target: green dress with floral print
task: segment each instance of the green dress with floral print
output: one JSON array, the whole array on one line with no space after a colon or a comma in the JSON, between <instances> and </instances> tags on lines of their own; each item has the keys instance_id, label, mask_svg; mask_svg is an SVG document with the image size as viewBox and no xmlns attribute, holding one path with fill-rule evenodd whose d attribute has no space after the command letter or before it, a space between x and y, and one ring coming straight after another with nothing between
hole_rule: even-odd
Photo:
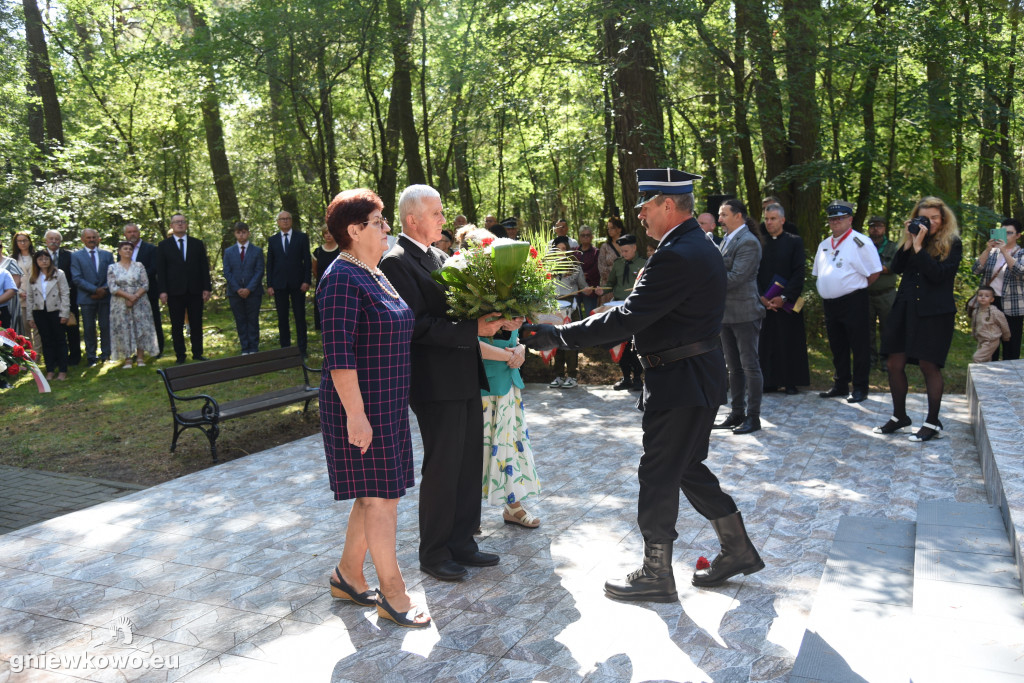
<instances>
[{"instance_id":1,"label":"green dress with floral print","mask_svg":"<svg viewBox=\"0 0 1024 683\"><path fill-rule=\"evenodd\" d=\"M492 505L512 504L540 492L540 487L524 413L521 391L523 385L519 370L510 368L504 361L483 360L492 393L482 390L484 429L483 457L484 461L482 489L484 498ZM503 349L518 345L518 331L513 331L510 340L480 338L484 342Z\"/></svg>"}]
</instances>

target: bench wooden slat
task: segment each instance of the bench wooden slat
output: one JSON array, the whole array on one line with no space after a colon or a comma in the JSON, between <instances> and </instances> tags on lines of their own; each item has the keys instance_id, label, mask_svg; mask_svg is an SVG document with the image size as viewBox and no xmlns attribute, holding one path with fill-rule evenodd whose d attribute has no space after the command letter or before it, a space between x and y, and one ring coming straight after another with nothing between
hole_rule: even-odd
<instances>
[{"instance_id":1,"label":"bench wooden slat","mask_svg":"<svg viewBox=\"0 0 1024 683\"><path fill-rule=\"evenodd\" d=\"M171 388L176 392L247 378L269 373L301 367L301 355L297 362L287 363L279 359L273 359L255 362L243 366L219 369L211 368L205 373L171 380Z\"/></svg>"},{"instance_id":2,"label":"bench wooden slat","mask_svg":"<svg viewBox=\"0 0 1024 683\"><path fill-rule=\"evenodd\" d=\"M220 420L226 420L310 399L318 396L318 388L307 388L302 385L262 394L255 397L244 398L219 404L220 409L219 414ZM180 413L183 420L197 420L202 418L201 410L196 410Z\"/></svg>"}]
</instances>

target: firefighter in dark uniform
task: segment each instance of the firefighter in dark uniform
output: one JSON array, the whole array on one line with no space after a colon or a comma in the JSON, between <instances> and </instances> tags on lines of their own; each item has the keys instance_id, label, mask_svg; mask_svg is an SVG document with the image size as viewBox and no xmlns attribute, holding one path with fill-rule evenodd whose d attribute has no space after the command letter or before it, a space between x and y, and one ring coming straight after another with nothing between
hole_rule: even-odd
<instances>
[{"instance_id":1,"label":"firefighter in dark uniform","mask_svg":"<svg viewBox=\"0 0 1024 683\"><path fill-rule=\"evenodd\" d=\"M636 207L650 237L660 242L623 306L567 325L523 325L523 343L534 349L582 348L631 337L647 374L638 407L643 411L643 452L639 466L638 522L645 544L643 566L623 579L606 581L606 596L621 600L673 602L678 599L671 563L680 488L695 510L711 521L722 547L709 568L699 569L690 580L695 586L715 586L738 574L751 574L765 566L747 535L742 518L732 498L722 490L715 475L706 467L710 434L719 406L726 402L726 369L719 338L725 303L726 273L721 255L693 217L693 181L701 177L665 168L637 170L639 197Z\"/></svg>"}]
</instances>

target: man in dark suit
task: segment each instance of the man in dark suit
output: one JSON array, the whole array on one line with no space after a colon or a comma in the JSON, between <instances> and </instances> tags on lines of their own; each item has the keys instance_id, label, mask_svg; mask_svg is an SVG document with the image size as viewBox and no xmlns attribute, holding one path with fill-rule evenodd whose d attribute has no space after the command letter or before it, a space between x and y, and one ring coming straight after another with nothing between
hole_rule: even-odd
<instances>
[{"instance_id":1,"label":"man in dark suit","mask_svg":"<svg viewBox=\"0 0 1024 683\"><path fill-rule=\"evenodd\" d=\"M112 252L99 248L99 235L96 230L88 228L82 231L81 240L84 246L71 255L71 268L72 278L77 288L77 299L82 318L81 322L85 337L85 346L88 365L92 367L97 361L104 362L110 358L110 337L109 322L110 296L107 284L107 268L114 263ZM96 345L97 323L99 327L100 345L100 354L98 357Z\"/></svg>"},{"instance_id":2,"label":"man in dark suit","mask_svg":"<svg viewBox=\"0 0 1024 683\"><path fill-rule=\"evenodd\" d=\"M71 251L61 248L62 236L58 230L46 230L44 240L51 257L51 261L64 273L69 286L70 311L75 320L75 324L63 325L68 351L68 365L77 366L81 360L81 342L78 321L80 314L77 302L77 288L73 281L71 270Z\"/></svg>"},{"instance_id":3,"label":"man in dark suit","mask_svg":"<svg viewBox=\"0 0 1024 683\"><path fill-rule=\"evenodd\" d=\"M714 429L730 429L736 434L747 434L761 429L759 417L762 398L763 380L758 353L758 346L761 324L766 313L758 292L756 279L762 251L759 239L748 229L746 207L739 199L727 199L719 206L719 220L726 233L720 247L727 275L725 310L722 326L722 339L729 377L729 390L732 401L732 411L721 423L714 425Z\"/></svg>"},{"instance_id":4,"label":"man in dark suit","mask_svg":"<svg viewBox=\"0 0 1024 683\"><path fill-rule=\"evenodd\" d=\"M158 244L158 280L160 292L160 301L167 305L171 324L172 341L177 363L182 365L186 360L184 328L186 312L189 320L192 355L194 360L207 360L203 355L203 343L202 320L204 303L209 300L212 289L209 264L203 242L188 235L188 220L183 214L175 214L170 221L172 235Z\"/></svg>"},{"instance_id":5,"label":"man in dark suit","mask_svg":"<svg viewBox=\"0 0 1024 683\"><path fill-rule=\"evenodd\" d=\"M140 227L134 223L127 223L123 229L125 240L133 244L133 251L132 260L141 263L146 271L149 287L147 291L147 297L151 306L154 327L158 341L158 353L154 358L158 358L163 354L164 344L164 337L162 329L162 319L160 307L158 276L158 258L156 245L141 240Z\"/></svg>"},{"instance_id":6,"label":"man in dark suit","mask_svg":"<svg viewBox=\"0 0 1024 683\"><path fill-rule=\"evenodd\" d=\"M305 308L305 297L311 283L311 253L308 237L303 233L292 228L292 215L286 211L281 211L276 218L279 232L269 239L266 259L267 293L274 298L277 315L281 348L291 345L289 310L290 306L295 319L297 345L304 356L307 351L307 326Z\"/></svg>"},{"instance_id":7,"label":"man in dark suit","mask_svg":"<svg viewBox=\"0 0 1024 683\"><path fill-rule=\"evenodd\" d=\"M234 228L237 243L224 250L222 261L228 299L236 325L240 343L242 355L259 352L259 313L263 295L262 279L264 272L264 258L262 250L249 242L250 233L248 225L243 222L237 222Z\"/></svg>"},{"instance_id":8,"label":"man in dark suit","mask_svg":"<svg viewBox=\"0 0 1024 683\"><path fill-rule=\"evenodd\" d=\"M697 586L716 586L738 573L750 574L765 566L749 539L733 499L721 489L717 479L704 463L708 453L710 431L719 406L725 402L726 372L719 336L725 307L726 274L722 258L693 217L692 174L665 168L638 170L639 198L636 207L650 237L660 243L623 306L578 322L558 326L542 325L523 326L526 345L535 348L581 348L632 337L646 371L641 400L644 451L639 466L638 524L645 542L643 567L623 579L605 582L606 596L621 600L671 602L678 600L671 563L680 488L697 511L711 521L721 543L721 551L708 568L698 570L690 581Z\"/></svg>"},{"instance_id":9,"label":"man in dark suit","mask_svg":"<svg viewBox=\"0 0 1024 683\"><path fill-rule=\"evenodd\" d=\"M461 580L467 574L464 566L490 566L499 563L498 555L480 552L473 535L480 522L483 426L480 404L481 387L488 387L477 336L493 336L502 326L502 321L485 319L456 321L448 318L444 291L430 275L442 265L447 255L431 245L439 239L445 222L439 193L427 185L413 185L404 190L398 203L403 231L397 242L380 263L380 268L417 316L411 348L411 374L410 405L418 420L424 445L419 514L420 538L419 557L422 571L436 578L449 581Z\"/></svg>"}]
</instances>

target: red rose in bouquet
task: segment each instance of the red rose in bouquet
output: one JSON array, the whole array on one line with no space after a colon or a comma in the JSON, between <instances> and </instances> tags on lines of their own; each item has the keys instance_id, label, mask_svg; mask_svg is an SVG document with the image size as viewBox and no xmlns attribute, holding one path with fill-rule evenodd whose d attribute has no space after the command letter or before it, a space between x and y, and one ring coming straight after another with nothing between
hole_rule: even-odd
<instances>
[{"instance_id":1,"label":"red rose in bouquet","mask_svg":"<svg viewBox=\"0 0 1024 683\"><path fill-rule=\"evenodd\" d=\"M7 371L9 375L13 376L18 374L20 371L20 366L16 364L13 364L9 366Z\"/></svg>"},{"instance_id":2,"label":"red rose in bouquet","mask_svg":"<svg viewBox=\"0 0 1024 683\"><path fill-rule=\"evenodd\" d=\"M16 358L20 359L25 357L25 351L23 346L16 344L12 350L12 355Z\"/></svg>"}]
</instances>

